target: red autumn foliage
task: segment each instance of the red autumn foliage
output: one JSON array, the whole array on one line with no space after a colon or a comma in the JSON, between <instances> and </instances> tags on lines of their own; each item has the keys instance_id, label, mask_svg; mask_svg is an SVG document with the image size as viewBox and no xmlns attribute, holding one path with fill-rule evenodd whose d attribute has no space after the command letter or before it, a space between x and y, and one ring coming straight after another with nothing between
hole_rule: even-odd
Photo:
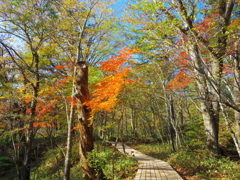
<instances>
[{"instance_id":1,"label":"red autumn foliage","mask_svg":"<svg viewBox=\"0 0 240 180\"><path fill-rule=\"evenodd\" d=\"M213 13L209 15L204 18L202 22L197 23L194 28L195 28L197 32L202 33L206 33L207 31L208 35L215 34L216 32L212 30L210 32L210 28L211 30L217 23L216 19L220 16L219 15L218 12L214 12L216 13L213 12Z\"/></svg>"},{"instance_id":2,"label":"red autumn foliage","mask_svg":"<svg viewBox=\"0 0 240 180\"><path fill-rule=\"evenodd\" d=\"M180 68L184 68L188 67L189 63L188 58L189 60L189 55L184 51L182 52L180 52L177 57L172 60L177 64L177 66Z\"/></svg>"},{"instance_id":3,"label":"red autumn foliage","mask_svg":"<svg viewBox=\"0 0 240 180\"><path fill-rule=\"evenodd\" d=\"M62 64L63 65L58 65L53 68L55 69L61 71L67 68L72 68L72 62L70 61L68 61Z\"/></svg>"},{"instance_id":4,"label":"red autumn foliage","mask_svg":"<svg viewBox=\"0 0 240 180\"><path fill-rule=\"evenodd\" d=\"M223 69L222 72L227 75L232 74L233 74L232 65L233 64L228 63L223 65Z\"/></svg>"},{"instance_id":5,"label":"red autumn foliage","mask_svg":"<svg viewBox=\"0 0 240 180\"><path fill-rule=\"evenodd\" d=\"M190 80L190 78L185 71L182 71L175 75L176 76L172 79L174 80L169 81L167 86L165 87L168 89L173 89L177 90L181 89L185 87L189 84Z\"/></svg>"},{"instance_id":6,"label":"red autumn foliage","mask_svg":"<svg viewBox=\"0 0 240 180\"><path fill-rule=\"evenodd\" d=\"M30 114L31 110L32 109L27 109L26 112L26 114Z\"/></svg>"}]
</instances>

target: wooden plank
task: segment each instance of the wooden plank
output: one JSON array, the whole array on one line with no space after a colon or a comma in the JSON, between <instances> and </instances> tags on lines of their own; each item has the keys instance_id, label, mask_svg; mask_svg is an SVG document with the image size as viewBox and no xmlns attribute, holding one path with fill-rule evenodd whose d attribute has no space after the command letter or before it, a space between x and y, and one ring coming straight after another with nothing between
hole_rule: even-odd
<instances>
[{"instance_id":1,"label":"wooden plank","mask_svg":"<svg viewBox=\"0 0 240 180\"><path fill-rule=\"evenodd\" d=\"M130 156L134 156L134 157L139 163L139 168L136 175L135 180L183 180L183 179L168 163L163 161L144 154L136 150L131 148L128 146L124 145L125 149L125 153ZM122 144L118 143L116 147L119 151L123 153L124 152ZM116 144L113 142L109 142L111 143L114 145Z\"/></svg>"}]
</instances>

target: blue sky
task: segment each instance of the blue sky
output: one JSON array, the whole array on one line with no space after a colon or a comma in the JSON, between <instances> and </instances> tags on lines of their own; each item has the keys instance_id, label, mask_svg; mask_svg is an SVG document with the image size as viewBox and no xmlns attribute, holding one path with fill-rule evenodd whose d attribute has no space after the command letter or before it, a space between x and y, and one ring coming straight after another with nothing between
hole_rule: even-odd
<instances>
[{"instance_id":1,"label":"blue sky","mask_svg":"<svg viewBox=\"0 0 240 180\"><path fill-rule=\"evenodd\" d=\"M112 8L116 11L119 12L120 17L122 15L123 15L124 10L126 7L127 2L131 2L128 0L117 0L115 4L113 6L112 4Z\"/></svg>"}]
</instances>

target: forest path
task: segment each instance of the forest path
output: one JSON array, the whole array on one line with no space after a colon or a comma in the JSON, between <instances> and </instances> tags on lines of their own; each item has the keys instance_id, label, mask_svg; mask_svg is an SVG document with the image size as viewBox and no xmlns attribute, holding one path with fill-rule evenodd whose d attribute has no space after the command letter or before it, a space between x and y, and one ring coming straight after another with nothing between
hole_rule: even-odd
<instances>
[{"instance_id":1,"label":"forest path","mask_svg":"<svg viewBox=\"0 0 240 180\"><path fill-rule=\"evenodd\" d=\"M163 161L144 154L128 146L124 145L125 149L125 153L130 156L134 156L136 160L137 160L139 164L139 168L136 175L135 180L182 180L181 176L166 162ZM122 143L118 143L116 147L120 152L124 153ZM114 147L115 143L116 142L110 142Z\"/></svg>"}]
</instances>

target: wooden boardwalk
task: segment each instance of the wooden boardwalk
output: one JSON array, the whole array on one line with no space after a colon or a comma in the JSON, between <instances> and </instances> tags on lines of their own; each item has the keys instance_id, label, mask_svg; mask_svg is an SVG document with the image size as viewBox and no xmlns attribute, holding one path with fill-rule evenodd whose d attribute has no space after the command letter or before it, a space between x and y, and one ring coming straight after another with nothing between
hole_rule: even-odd
<instances>
[{"instance_id":1,"label":"wooden boardwalk","mask_svg":"<svg viewBox=\"0 0 240 180\"><path fill-rule=\"evenodd\" d=\"M125 149L125 153L128 155L136 157L135 158L139 163L139 168L136 175L135 180L182 180L181 176L166 162L160 160L149 156L142 153L136 150L131 148L128 146L124 145ZM124 153L122 144L120 143L118 143L116 147L120 152ZM111 142L114 147L115 143L113 142Z\"/></svg>"}]
</instances>

